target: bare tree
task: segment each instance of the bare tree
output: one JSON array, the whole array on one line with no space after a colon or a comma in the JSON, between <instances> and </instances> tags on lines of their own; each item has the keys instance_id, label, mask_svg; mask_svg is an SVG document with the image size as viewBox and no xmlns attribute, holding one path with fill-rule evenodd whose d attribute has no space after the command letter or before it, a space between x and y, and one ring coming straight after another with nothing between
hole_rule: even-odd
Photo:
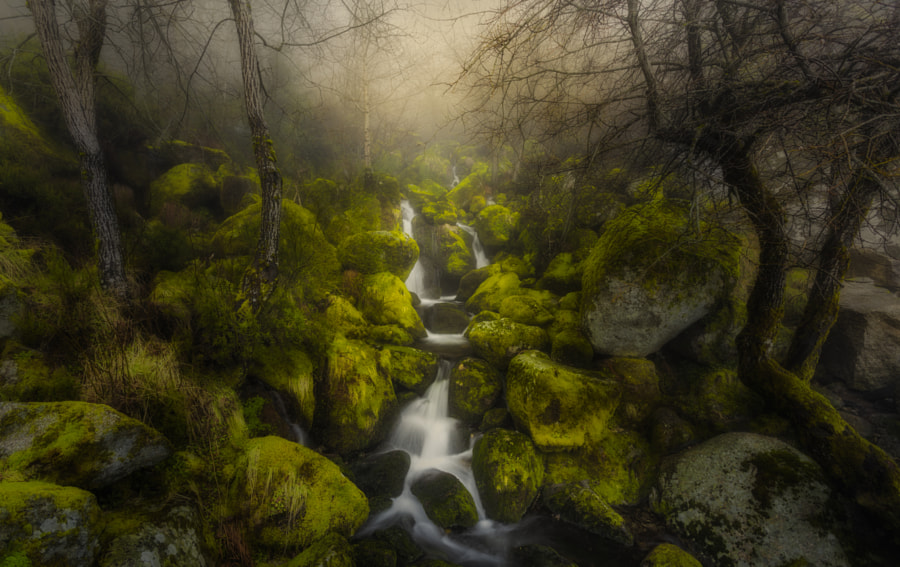
<instances>
[{"instance_id":1,"label":"bare tree","mask_svg":"<svg viewBox=\"0 0 900 567\"><path fill-rule=\"evenodd\" d=\"M240 50L245 103L250 127L255 158L261 184L262 200L260 231L256 252L252 265L245 274L242 288L252 310L257 311L273 289L278 275L278 254L282 193L282 177L277 167L275 150L264 115L259 65L254 42L254 29L249 2L241 0L229 0L235 22Z\"/></svg>"},{"instance_id":2,"label":"bare tree","mask_svg":"<svg viewBox=\"0 0 900 567\"><path fill-rule=\"evenodd\" d=\"M120 299L127 299L129 292L125 272L125 262L116 212L108 181L108 175L105 157L98 139L95 94L96 79L95 74L105 37L107 0L89 0L71 5L71 16L77 30L70 66L60 30L56 7L52 0L31 0L29 5L50 75L51 82L59 100L65 123L77 149L82 175L82 184L88 207L92 229L98 244L97 248L100 281L103 288Z\"/></svg>"}]
</instances>

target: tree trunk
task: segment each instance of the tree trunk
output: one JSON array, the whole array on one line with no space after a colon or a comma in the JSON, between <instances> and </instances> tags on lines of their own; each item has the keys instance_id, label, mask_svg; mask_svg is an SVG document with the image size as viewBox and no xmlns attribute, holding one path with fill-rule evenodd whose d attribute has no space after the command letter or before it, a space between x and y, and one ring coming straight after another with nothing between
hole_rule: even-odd
<instances>
[{"instance_id":1,"label":"tree trunk","mask_svg":"<svg viewBox=\"0 0 900 567\"><path fill-rule=\"evenodd\" d=\"M81 6L76 7L75 15L79 36L74 55L75 74L67 63L53 4L50 0L31 0L29 4L48 67L52 85L59 99L64 120L78 152L82 178L82 184L94 236L97 240L100 283L104 289L120 299L127 299L128 293L123 250L113 199L109 186L105 159L97 135L94 74L104 39L106 18L106 0L90 0L86 10Z\"/></svg>"},{"instance_id":2,"label":"tree trunk","mask_svg":"<svg viewBox=\"0 0 900 567\"><path fill-rule=\"evenodd\" d=\"M245 0L228 0L235 20L241 56L241 66L244 89L244 97L251 133L255 157L261 183L262 201L259 238L253 263L244 276L242 291L252 310L256 313L274 288L278 274L278 253L282 192L282 179L276 164L275 148L264 117L259 66L254 44L254 30L249 3Z\"/></svg>"}]
</instances>

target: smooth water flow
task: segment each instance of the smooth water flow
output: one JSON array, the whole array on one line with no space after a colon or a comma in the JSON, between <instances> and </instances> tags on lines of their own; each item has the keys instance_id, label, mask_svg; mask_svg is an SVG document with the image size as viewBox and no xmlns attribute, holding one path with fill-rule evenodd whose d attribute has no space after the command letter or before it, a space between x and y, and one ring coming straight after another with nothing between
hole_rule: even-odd
<instances>
[{"instance_id":1,"label":"smooth water flow","mask_svg":"<svg viewBox=\"0 0 900 567\"><path fill-rule=\"evenodd\" d=\"M409 291L416 294L421 297L425 290L425 275L421 262L417 261L409 275L405 283ZM412 220L415 216L415 212L408 200L401 200L402 228L404 233L412 238L413 237L412 226Z\"/></svg>"},{"instance_id":2,"label":"smooth water flow","mask_svg":"<svg viewBox=\"0 0 900 567\"><path fill-rule=\"evenodd\" d=\"M473 237L472 248L476 261L476 268L480 268L488 266L490 262L481 243L477 233L473 227L461 223L457 223L457 226L469 234Z\"/></svg>"}]
</instances>

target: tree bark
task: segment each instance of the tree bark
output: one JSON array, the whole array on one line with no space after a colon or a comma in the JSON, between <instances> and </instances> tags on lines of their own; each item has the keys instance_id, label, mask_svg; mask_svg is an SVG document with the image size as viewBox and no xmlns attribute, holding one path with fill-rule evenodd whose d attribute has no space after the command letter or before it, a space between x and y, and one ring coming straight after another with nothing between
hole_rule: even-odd
<instances>
[{"instance_id":1,"label":"tree bark","mask_svg":"<svg viewBox=\"0 0 900 567\"><path fill-rule=\"evenodd\" d=\"M275 149L264 117L259 66L254 43L254 28L248 0L228 0L235 20L240 50L244 97L257 167L261 183L262 201L259 238L253 263L245 274L242 285L242 291L253 312L257 312L274 288L278 274L278 254L282 193L282 180L277 164Z\"/></svg>"},{"instance_id":2,"label":"tree bark","mask_svg":"<svg viewBox=\"0 0 900 567\"><path fill-rule=\"evenodd\" d=\"M50 74L50 80L59 100L65 123L78 151L83 189L87 204L93 233L97 241L99 276L102 287L120 299L127 299L128 291L123 250L113 198L109 186L105 158L97 136L95 101L95 71L104 39L106 20L106 0L90 0L86 8L79 6L74 11L80 38L74 50L74 74L67 61L52 0L30 0L29 4Z\"/></svg>"}]
</instances>

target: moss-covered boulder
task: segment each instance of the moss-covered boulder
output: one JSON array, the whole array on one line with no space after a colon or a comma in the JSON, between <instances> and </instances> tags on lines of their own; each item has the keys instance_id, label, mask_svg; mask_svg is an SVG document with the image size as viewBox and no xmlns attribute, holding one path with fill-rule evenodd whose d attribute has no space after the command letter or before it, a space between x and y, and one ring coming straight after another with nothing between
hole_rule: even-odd
<instances>
[{"instance_id":1,"label":"moss-covered boulder","mask_svg":"<svg viewBox=\"0 0 900 567\"><path fill-rule=\"evenodd\" d=\"M201 521L197 512L190 507L181 505L173 508L160 515L159 519L149 519L145 521L111 520L115 525L107 528L107 535L115 534L107 547L100 562L100 567L131 567L135 565L189 565L204 567L211 564L203 554Z\"/></svg>"},{"instance_id":2,"label":"moss-covered boulder","mask_svg":"<svg viewBox=\"0 0 900 567\"><path fill-rule=\"evenodd\" d=\"M455 300L466 303L471 296L476 292L478 288L485 280L491 276L499 273L502 271L499 265L494 264L472 270L464 275L460 280Z\"/></svg>"},{"instance_id":3,"label":"moss-covered boulder","mask_svg":"<svg viewBox=\"0 0 900 567\"><path fill-rule=\"evenodd\" d=\"M515 357L509 365L506 394L508 407L518 427L529 434L537 446L543 450L566 450L585 446L604 438L608 430L608 425L620 403L621 387L609 372L591 372L568 367L552 361L546 354L532 351L522 353Z\"/></svg>"},{"instance_id":4,"label":"moss-covered boulder","mask_svg":"<svg viewBox=\"0 0 900 567\"><path fill-rule=\"evenodd\" d=\"M25 347L10 340L0 355L0 401L19 401L24 402L77 400L80 383L63 367L52 368L48 366L42 353Z\"/></svg>"},{"instance_id":5,"label":"moss-covered boulder","mask_svg":"<svg viewBox=\"0 0 900 567\"><path fill-rule=\"evenodd\" d=\"M27 478L39 478L63 485L70 485L88 489L102 488L140 469L158 464L170 455L171 449L167 440L155 430L104 405L80 402L21 403L1 402L0 407L0 458L5 458L7 469L19 471Z\"/></svg>"},{"instance_id":6,"label":"moss-covered boulder","mask_svg":"<svg viewBox=\"0 0 900 567\"><path fill-rule=\"evenodd\" d=\"M583 274L583 267L581 263L575 260L574 254L567 252L559 254L552 259L537 283L538 287L542 289L547 289L557 294L564 295L581 289Z\"/></svg>"},{"instance_id":7,"label":"moss-covered boulder","mask_svg":"<svg viewBox=\"0 0 900 567\"><path fill-rule=\"evenodd\" d=\"M330 295L328 298L328 304L325 314L325 321L328 329L336 334L342 335L348 338L359 339L368 336L370 324L366 320L362 313L345 297L338 295Z\"/></svg>"},{"instance_id":8,"label":"moss-covered boulder","mask_svg":"<svg viewBox=\"0 0 900 567\"><path fill-rule=\"evenodd\" d=\"M616 357L604 360L599 367L618 382L622 393L620 403L616 413L616 423L621 426L632 428L639 430L644 421L651 415L660 402L662 396L660 388L660 380L654 364L649 359Z\"/></svg>"},{"instance_id":9,"label":"moss-covered boulder","mask_svg":"<svg viewBox=\"0 0 900 567\"><path fill-rule=\"evenodd\" d=\"M514 523L519 521L537 497L544 478L543 464L530 439L519 432L503 429L492 429L484 434L476 443L473 450L472 469L485 511L489 518L506 523Z\"/></svg>"},{"instance_id":10,"label":"moss-covered boulder","mask_svg":"<svg viewBox=\"0 0 900 567\"><path fill-rule=\"evenodd\" d=\"M673 202L660 199L628 209L609 223L584 264L583 290L581 310L583 325L597 353L610 355L643 357L654 352L693 324L709 314L726 299L739 277L742 244L740 239L718 226L709 223L691 224L687 209Z\"/></svg>"},{"instance_id":11,"label":"moss-covered boulder","mask_svg":"<svg viewBox=\"0 0 900 567\"><path fill-rule=\"evenodd\" d=\"M490 205L481 210L477 215L474 226L485 249L489 254L493 254L506 248L514 234L518 216L514 214L507 207L500 205Z\"/></svg>"},{"instance_id":12,"label":"moss-covered boulder","mask_svg":"<svg viewBox=\"0 0 900 567\"><path fill-rule=\"evenodd\" d=\"M206 165L202 163L183 163L173 167L150 184L150 200L151 212L165 222L169 222L177 211L172 207L189 210L201 208L214 212L219 212L219 181L212 170Z\"/></svg>"},{"instance_id":13,"label":"moss-covered boulder","mask_svg":"<svg viewBox=\"0 0 900 567\"><path fill-rule=\"evenodd\" d=\"M326 239L313 213L292 201L284 199L282 203L282 216L280 226L279 253L279 270L282 280L303 293L306 300L324 299L327 294L337 288L341 275L340 265L335 247ZM215 233L212 240L212 248L218 257L242 256L252 257L255 253L259 236L261 201L257 196L253 196L253 202L238 213L227 218Z\"/></svg>"},{"instance_id":14,"label":"moss-covered boulder","mask_svg":"<svg viewBox=\"0 0 900 567\"><path fill-rule=\"evenodd\" d=\"M499 369L505 370L513 358L521 352L529 350L547 350L549 346L549 341L546 333L542 328L518 323L508 319L502 319L484 321L472 324L467 332L475 354L486 360Z\"/></svg>"},{"instance_id":15,"label":"moss-covered boulder","mask_svg":"<svg viewBox=\"0 0 900 567\"><path fill-rule=\"evenodd\" d=\"M550 353L552 360L562 364L575 367L586 368L590 366L594 357L593 347L588 339L580 330L571 329L567 329L555 334L552 339Z\"/></svg>"},{"instance_id":16,"label":"moss-covered boulder","mask_svg":"<svg viewBox=\"0 0 900 567\"><path fill-rule=\"evenodd\" d=\"M401 346L386 346L381 349L379 357L379 367L383 373L389 377L396 387L423 395L428 388L434 381L437 375L439 361L437 356L433 353L414 348Z\"/></svg>"},{"instance_id":17,"label":"moss-covered boulder","mask_svg":"<svg viewBox=\"0 0 900 567\"><path fill-rule=\"evenodd\" d=\"M748 423L752 418L765 410L765 403L756 393L751 390L738 378L736 370L725 368L685 367L680 374L680 384L683 392L675 397L677 407L682 415L693 423L715 433L733 430L741 424Z\"/></svg>"},{"instance_id":18,"label":"moss-covered boulder","mask_svg":"<svg viewBox=\"0 0 900 567\"><path fill-rule=\"evenodd\" d=\"M490 275L480 283L475 291L466 301L466 308L469 312L476 313L484 310L498 312L503 300L512 295L516 295L520 293L521 282L518 275L512 272L499 272Z\"/></svg>"},{"instance_id":19,"label":"moss-covered boulder","mask_svg":"<svg viewBox=\"0 0 900 567\"><path fill-rule=\"evenodd\" d=\"M835 534L835 523L829 512L830 489L820 468L814 461L780 440L749 433L726 433L665 460L662 468L655 497L651 502L657 512L665 517L668 527L700 550L709 563L725 567L748 566L772 567L790 565L843 566L850 564Z\"/></svg>"},{"instance_id":20,"label":"moss-covered boulder","mask_svg":"<svg viewBox=\"0 0 900 567\"><path fill-rule=\"evenodd\" d=\"M451 370L449 388L449 415L471 425L478 425L482 420L485 413L494 406L502 394L503 386L503 379L499 372L492 365L481 359L469 357L456 362Z\"/></svg>"},{"instance_id":21,"label":"moss-covered boulder","mask_svg":"<svg viewBox=\"0 0 900 567\"><path fill-rule=\"evenodd\" d=\"M317 388L314 428L318 433L316 437L332 450L344 454L365 449L379 443L384 437L397 407L397 403L391 379L379 371L379 355L376 349L360 341L346 339L339 336L327 347L325 371Z\"/></svg>"},{"instance_id":22,"label":"moss-covered boulder","mask_svg":"<svg viewBox=\"0 0 900 567\"><path fill-rule=\"evenodd\" d=\"M231 484L232 502L252 519L256 543L278 551L303 549L332 531L347 538L354 534L368 516L369 508L365 495L345 477L334 463L312 450L279 437L270 436L249 440L235 467L236 472Z\"/></svg>"},{"instance_id":23,"label":"moss-covered boulder","mask_svg":"<svg viewBox=\"0 0 900 567\"><path fill-rule=\"evenodd\" d=\"M344 269L352 269L364 274L373 274L381 272L389 272L402 280L406 280L419 257L419 248L415 241L410 236L398 231L367 231L354 234L345 239L338 249L338 255Z\"/></svg>"},{"instance_id":24,"label":"moss-covered boulder","mask_svg":"<svg viewBox=\"0 0 900 567\"><path fill-rule=\"evenodd\" d=\"M60 567L79 567L93 564L99 552L100 509L93 494L75 487L64 487L44 482L13 482L1 481L0 486L0 564L7 566L27 566L36 565Z\"/></svg>"},{"instance_id":25,"label":"moss-covered boulder","mask_svg":"<svg viewBox=\"0 0 900 567\"><path fill-rule=\"evenodd\" d=\"M634 539L623 518L586 482L548 486L544 488L541 501L548 510L562 520L587 531L629 547L634 544Z\"/></svg>"},{"instance_id":26,"label":"moss-covered boulder","mask_svg":"<svg viewBox=\"0 0 900 567\"><path fill-rule=\"evenodd\" d=\"M508 318L518 323L535 326L543 326L548 324L554 320L553 314L549 311L534 297L527 295L515 295L504 298L501 302L499 312L502 317Z\"/></svg>"},{"instance_id":27,"label":"moss-covered boulder","mask_svg":"<svg viewBox=\"0 0 900 567\"><path fill-rule=\"evenodd\" d=\"M420 213L423 218L430 224L435 225L446 224L455 225L459 218L457 208L449 201L443 199L439 199L425 203L421 206Z\"/></svg>"},{"instance_id":28,"label":"moss-covered boulder","mask_svg":"<svg viewBox=\"0 0 900 567\"><path fill-rule=\"evenodd\" d=\"M338 533L332 532L326 535L311 545L300 554L287 563L287 567L356 567L354 551L347 539Z\"/></svg>"},{"instance_id":29,"label":"moss-covered boulder","mask_svg":"<svg viewBox=\"0 0 900 567\"><path fill-rule=\"evenodd\" d=\"M448 192L446 197L460 209L469 209L476 197L485 197L489 188L490 176L491 176L489 163L481 162L477 162L472 168L469 174L464 177L453 189Z\"/></svg>"},{"instance_id":30,"label":"moss-covered boulder","mask_svg":"<svg viewBox=\"0 0 900 567\"><path fill-rule=\"evenodd\" d=\"M413 234L420 247L420 255L428 260L439 272L439 279L443 290L450 292L455 291L462 276L476 268L475 259L463 236L463 232L458 226L445 224L431 225L417 217L413 221Z\"/></svg>"},{"instance_id":31,"label":"moss-covered boulder","mask_svg":"<svg viewBox=\"0 0 900 567\"><path fill-rule=\"evenodd\" d=\"M414 481L411 487L411 491L419 500L428 516L435 524L444 529L469 528L474 526L478 520L478 515L473 497L457 477L449 473L433 469L425 472Z\"/></svg>"},{"instance_id":32,"label":"moss-covered boulder","mask_svg":"<svg viewBox=\"0 0 900 567\"><path fill-rule=\"evenodd\" d=\"M606 502L613 506L637 504L648 495L656 478L658 461L648 441L637 432L626 430L614 430L602 439L589 445L567 451L542 452L545 465L545 481L546 485L588 482L588 486Z\"/></svg>"},{"instance_id":33,"label":"moss-covered boulder","mask_svg":"<svg viewBox=\"0 0 900 567\"><path fill-rule=\"evenodd\" d=\"M395 325L410 335L413 339L424 338L427 334L423 323L412 302L412 296L401 279L387 271L364 276L358 304L360 311L370 323L377 325Z\"/></svg>"},{"instance_id":34,"label":"moss-covered boulder","mask_svg":"<svg viewBox=\"0 0 900 567\"><path fill-rule=\"evenodd\" d=\"M406 475L410 468L411 458L408 452L398 450L394 450L367 456L349 464L354 483L369 497L370 509L374 512L376 508L385 509L389 507L392 499L400 495L403 491Z\"/></svg>"},{"instance_id":35,"label":"moss-covered boulder","mask_svg":"<svg viewBox=\"0 0 900 567\"><path fill-rule=\"evenodd\" d=\"M641 562L640 567L702 567L700 562L690 554L675 545L667 543L663 543L656 546Z\"/></svg>"},{"instance_id":36,"label":"moss-covered boulder","mask_svg":"<svg viewBox=\"0 0 900 567\"><path fill-rule=\"evenodd\" d=\"M386 542L371 538L357 542L353 546L354 557L357 566L382 567L397 567L398 563L398 553Z\"/></svg>"},{"instance_id":37,"label":"moss-covered boulder","mask_svg":"<svg viewBox=\"0 0 900 567\"><path fill-rule=\"evenodd\" d=\"M249 369L249 374L266 383L287 398L286 403L293 411L294 415L299 415L302 426L308 429L313 422L315 407L314 385L315 381L315 369L312 359L305 351L281 346L265 346L258 349Z\"/></svg>"}]
</instances>

